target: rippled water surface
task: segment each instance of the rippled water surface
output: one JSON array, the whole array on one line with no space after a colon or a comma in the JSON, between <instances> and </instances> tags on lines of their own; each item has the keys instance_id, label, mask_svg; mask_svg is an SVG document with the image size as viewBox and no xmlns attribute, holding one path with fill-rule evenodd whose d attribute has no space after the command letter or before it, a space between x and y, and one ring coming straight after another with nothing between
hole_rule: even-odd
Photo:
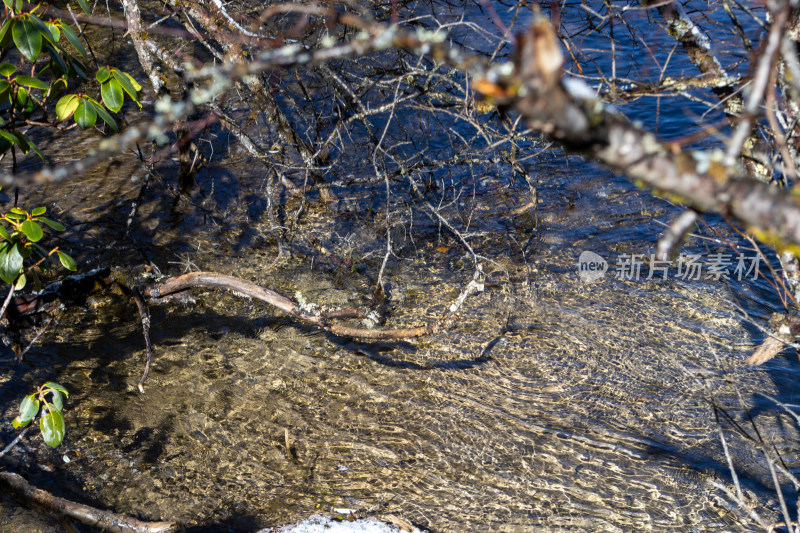
<instances>
[{"instance_id":1,"label":"rippled water surface","mask_svg":"<svg viewBox=\"0 0 800 533\"><path fill-rule=\"evenodd\" d=\"M789 469L796 454L796 424L763 394L791 403L796 361L782 358L756 370L742 366L761 334L735 308L739 300L763 322L774 302L759 299L769 292L756 282L730 287L722 283L674 279L625 281L608 278L587 285L578 278L574 263L581 250L592 250L611 259L618 253L645 253L655 245L658 224L675 210L615 179L581 189L569 200L562 196L566 183L587 182L582 165L543 183L538 234L523 259L513 218L507 215L507 231L486 232L495 250L486 290L468 300L454 328L429 338L405 342L364 343L328 336L280 317L264 305L214 291L198 292L196 306L154 307L152 336L157 355L144 396L135 391L143 364L143 343L134 305L112 296L101 308L73 309L24 362L3 374L6 425L23 382L55 377L71 389L67 442L55 452L32 440L15 455L32 469L33 481L106 507L150 519L173 518L190 525L215 523L237 529L289 522L318 511L346 508L398 513L432 531L495 530L687 531L743 531L755 528L719 487L732 487L714 416L713 405L741 424L748 410L764 434L775 440ZM275 250L266 245L235 251L229 228L205 226L190 235L190 260L200 268L234 274L311 301L344 307L363 303L369 290L369 270L380 258L367 259L364 273L335 262L336 255L376 253L377 246L368 218L343 200L309 216L306 232L319 232L331 255L275 261ZM421 242L418 249L392 263L388 273L395 309L388 325L415 325L439 316L473 273L468 259L453 243L436 248ZM774 490L759 453L725 424L731 455L757 510L775 514ZM496 222L506 210L503 192L480 199ZM94 183L76 186L64 200L79 203L98 194ZM160 258L164 269L179 273L182 252ZM345 234L325 234L332 214L348 229Z\"/></svg>"},{"instance_id":2,"label":"rippled water surface","mask_svg":"<svg viewBox=\"0 0 800 533\"><path fill-rule=\"evenodd\" d=\"M768 521L781 521L775 487L759 444L742 436L759 434L782 456L784 470L797 472L798 434L793 405L798 363L793 352L754 369L743 362L764 336L758 329L780 305L765 280L723 281L679 279L673 270L668 280L614 279L615 261L626 254L652 254L661 230L680 210L596 168L568 157L546 155L527 164L539 184L539 211L517 212L529 189L489 174L469 185L451 181L441 190L445 214L469 227L472 247L485 256L486 290L467 299L453 328L417 341L361 342L322 333L279 315L264 304L217 291L197 291L194 305L171 304L152 308L155 361L143 396L135 388L143 370L144 344L135 304L108 291L83 307L69 310L19 365L5 363L0 374L0 439L10 441L14 404L32 383L53 379L69 388L66 443L54 451L32 438L16 449L9 462L27 473L33 483L64 496L145 519L178 520L197 531L248 531L342 508L399 515L430 531L761 531L752 517L730 499L734 486L720 436L720 427L749 506ZM120 160L66 186L28 193L25 203L45 200L71 228L64 241L83 262L82 267L152 263L168 275L198 268L236 275L308 301L341 308L368 304L385 250L386 219L372 205L378 193L368 187L337 190L337 201L310 203L297 228L291 256L279 258L265 206L266 182L235 144L222 146L224 157L197 179L212 198L177 201L157 182L146 191L128 236L125 225L144 174L134 161ZM439 318L473 275L472 261L454 239L407 202L390 205L395 252L385 272L390 305L386 327L414 326ZM0 499L3 529L44 532L59 526ZM575 267L579 253L589 250L612 263L607 277L591 284L580 281ZM721 243L693 238L684 251L705 255L732 250ZM732 229L713 217L706 220L719 235L735 241ZM85 236L97 244L78 247Z\"/></svg>"}]
</instances>

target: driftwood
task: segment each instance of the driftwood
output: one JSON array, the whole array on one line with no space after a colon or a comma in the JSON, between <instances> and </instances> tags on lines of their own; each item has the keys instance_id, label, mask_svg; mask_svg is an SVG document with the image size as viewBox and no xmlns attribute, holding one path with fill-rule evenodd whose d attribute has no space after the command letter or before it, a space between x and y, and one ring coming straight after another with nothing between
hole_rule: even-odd
<instances>
[{"instance_id":1,"label":"driftwood","mask_svg":"<svg viewBox=\"0 0 800 533\"><path fill-rule=\"evenodd\" d=\"M483 273L479 264L472 280L467 284L442 317L437 321L413 328L385 329L374 329L351 327L335 323L336 320L369 318L368 312L356 309L344 309L325 312L302 306L273 290L233 276L210 272L194 272L178 276L152 281L134 273L133 277L110 269L96 269L84 275L69 277L62 282L54 283L39 294L19 296L10 293L5 300L10 303L4 317L12 323L23 317L48 311L55 304L67 306L83 303L90 293L99 288L106 288L115 284L136 302L142 324L146 348L146 365L138 386L141 393L152 363L153 350L149 335L150 323L148 303L163 304L173 301L187 301L191 288L200 287L226 289L236 294L257 299L268 303L287 315L307 325L319 328L338 336L375 340L393 340L414 338L437 333L451 326L458 319L457 312L472 293L483 291ZM142 268L132 270L142 273Z\"/></svg>"},{"instance_id":2,"label":"driftwood","mask_svg":"<svg viewBox=\"0 0 800 533\"><path fill-rule=\"evenodd\" d=\"M7 472L0 472L0 490L6 493L14 499L25 505L32 505L42 508L47 512L71 518L81 523L100 528L107 532L126 533L163 533L183 531L182 527L177 523L171 522L147 522L107 511L101 510L54 496L48 492L34 487L18 474Z\"/></svg>"},{"instance_id":3,"label":"driftwood","mask_svg":"<svg viewBox=\"0 0 800 533\"><path fill-rule=\"evenodd\" d=\"M391 329L375 329L357 328L331 323L332 319L358 317L362 318L367 316L355 310L348 310L329 313L313 313L303 309L290 299L275 291L236 277L212 272L193 272L153 283L145 287L142 292L154 300L195 287L220 288L263 301L275 307L284 313L306 324L317 327L336 335L378 340L413 338L435 333L451 325L456 319L455 313L469 294L481 290L482 286L478 279L472 280L446 314L438 322L413 328Z\"/></svg>"},{"instance_id":4,"label":"driftwood","mask_svg":"<svg viewBox=\"0 0 800 533\"><path fill-rule=\"evenodd\" d=\"M194 287L217 288L229 290L235 294L257 299L270 304L289 316L309 325L320 328L335 335L376 340L404 339L433 334L452 325L457 318L456 314L468 296L483 289L483 272L479 265L472 279L462 291L443 317L437 322L413 328L389 329L380 330L350 327L332 323L331 320L347 318L366 318L366 314L354 309L337 310L330 312L318 312L305 309L288 298L273 290L233 276L211 272L193 272L145 284L133 292L141 315L147 351L147 359L146 366L138 386L140 392L144 392L143 386L149 372L152 359L152 349L149 337L149 314L139 294L146 296L154 303L162 303L171 297L183 295Z\"/></svg>"},{"instance_id":5,"label":"driftwood","mask_svg":"<svg viewBox=\"0 0 800 533\"><path fill-rule=\"evenodd\" d=\"M757 348L751 356L746 361L747 364L754 365L759 365L775 357L797 338L800 334L800 320L796 317L792 317L784 320L781 324L775 325L774 329Z\"/></svg>"}]
</instances>

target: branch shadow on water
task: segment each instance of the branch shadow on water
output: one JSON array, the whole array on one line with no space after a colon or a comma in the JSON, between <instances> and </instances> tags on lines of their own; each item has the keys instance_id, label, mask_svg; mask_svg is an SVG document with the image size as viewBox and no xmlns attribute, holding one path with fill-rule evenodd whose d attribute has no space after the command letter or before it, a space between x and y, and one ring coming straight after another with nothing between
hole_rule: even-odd
<instances>
[{"instance_id":1,"label":"branch shadow on water","mask_svg":"<svg viewBox=\"0 0 800 533\"><path fill-rule=\"evenodd\" d=\"M401 350L416 352L417 348L414 344L402 340L391 342L386 341L370 342L365 342L338 337L330 334L327 335L329 341L357 355L362 355L379 364L389 367L410 370L428 371L433 370L467 370L482 366L494 360L491 354L492 349L502 340L506 333L504 329L491 340L476 357L445 361L438 361L428 364L422 364L396 358L386 354Z\"/></svg>"}]
</instances>

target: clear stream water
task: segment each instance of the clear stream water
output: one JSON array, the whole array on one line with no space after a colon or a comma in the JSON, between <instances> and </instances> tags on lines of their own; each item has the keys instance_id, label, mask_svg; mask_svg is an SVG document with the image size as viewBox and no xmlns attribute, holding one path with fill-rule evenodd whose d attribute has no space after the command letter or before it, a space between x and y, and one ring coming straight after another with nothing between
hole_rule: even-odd
<instances>
[{"instance_id":1,"label":"clear stream water","mask_svg":"<svg viewBox=\"0 0 800 533\"><path fill-rule=\"evenodd\" d=\"M361 509L377 515L396 514L432 531L761 531L760 527L724 493L733 488L715 417L716 409L748 503L768 521L781 521L774 487L762 453L733 424L752 434L754 423L792 472L797 472L798 439L795 392L799 365L793 352L754 369L743 364L764 335L758 330L781 305L764 278L724 281L680 279L673 268L667 280L617 279L613 275L617 258L652 253L661 230L680 210L587 163L549 150L524 164L540 185L537 215L514 213L528 193L526 186L490 171L471 180L439 178L443 213L472 230L471 244L486 257L487 290L468 299L454 328L433 337L401 342L361 342L323 334L280 316L262 304L217 291L197 291L195 305L152 308L155 361L143 396L135 389L143 368L144 346L135 305L109 292L67 313L20 364L5 364L0 372L0 442L13 438L14 403L35 383L56 379L69 389L67 441L55 451L29 437L8 460L35 484L57 494L145 519L182 521L190 531L249 531L339 509ZM220 136L216 162L197 177L201 188L212 192L204 210L184 200L172 209L173 197L157 183L148 188L129 237L123 235L132 200L139 194L142 170L126 157L60 187L23 192L25 204L45 201L71 228L62 241L82 262L81 268L154 262L164 273L177 274L191 267L233 274L316 303L346 307L367 303L382 259L386 221L370 186L335 188L337 201L310 203L296 230L294 256L279 258L266 211L266 180L238 146ZM425 217L423 208L402 198L391 205L396 252L386 270L391 308L387 326L415 325L438 317L472 275L472 263L455 241ZM60 525L1 499L0 526L4 531L52 531ZM587 284L578 277L576 261L582 250L597 253L612 263L606 278ZM686 130L693 110L667 99L661 105L660 132ZM723 243L693 238L683 251L703 255L733 252ZM706 232L738 242L724 222L709 216ZM351 172L368 168L342 155L342 167ZM793 514L797 510L787 480L779 474ZM45 148L67 158L71 149L61 144Z\"/></svg>"}]
</instances>

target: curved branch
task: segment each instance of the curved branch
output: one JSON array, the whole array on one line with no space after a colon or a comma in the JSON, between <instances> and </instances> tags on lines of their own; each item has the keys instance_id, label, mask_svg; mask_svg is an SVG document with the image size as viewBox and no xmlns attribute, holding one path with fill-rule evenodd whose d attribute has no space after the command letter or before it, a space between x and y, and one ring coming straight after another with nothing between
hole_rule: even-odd
<instances>
[{"instance_id":1,"label":"curved branch","mask_svg":"<svg viewBox=\"0 0 800 533\"><path fill-rule=\"evenodd\" d=\"M143 293L155 299L194 287L221 288L263 301L275 307L284 313L307 324L323 329L337 335L377 340L409 338L418 337L433 333L441 328L441 321L435 325L412 328L381 330L354 328L328 322L334 315L312 314L301 309L296 303L275 291L236 277L212 272L192 272L155 283L144 288Z\"/></svg>"},{"instance_id":2,"label":"curved branch","mask_svg":"<svg viewBox=\"0 0 800 533\"><path fill-rule=\"evenodd\" d=\"M342 318L365 318L366 314L349 309L316 314L308 312L288 298L273 290L233 276L210 272L193 272L152 283L142 288L142 293L155 300L195 287L219 288L266 302L288 315L309 325L323 329L335 335L374 340L383 340L413 338L436 333L451 326L457 319L457 313L468 297L474 293L483 291L483 272L479 265L472 278L448 309L444 316L434 323L419 327L381 330L375 329L356 328L330 323L330 320Z\"/></svg>"}]
</instances>

